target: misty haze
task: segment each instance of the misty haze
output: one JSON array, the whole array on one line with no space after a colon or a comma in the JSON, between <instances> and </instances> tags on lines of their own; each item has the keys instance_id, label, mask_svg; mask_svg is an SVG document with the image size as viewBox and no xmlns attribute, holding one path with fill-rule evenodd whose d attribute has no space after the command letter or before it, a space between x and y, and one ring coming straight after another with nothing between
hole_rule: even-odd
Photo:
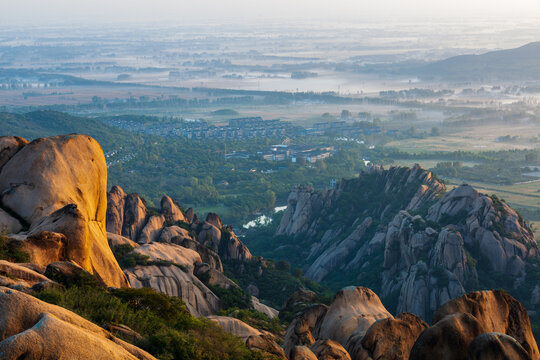
<instances>
[{"instance_id":1,"label":"misty haze","mask_svg":"<svg viewBox=\"0 0 540 360\"><path fill-rule=\"evenodd\" d=\"M421 360L540 359L540 250L537 238L540 221L540 2L532 0L500 1L383 0L376 2L341 0L330 2L299 0L105 1L25 0L0 3L0 359L278 359Z\"/></svg>"}]
</instances>

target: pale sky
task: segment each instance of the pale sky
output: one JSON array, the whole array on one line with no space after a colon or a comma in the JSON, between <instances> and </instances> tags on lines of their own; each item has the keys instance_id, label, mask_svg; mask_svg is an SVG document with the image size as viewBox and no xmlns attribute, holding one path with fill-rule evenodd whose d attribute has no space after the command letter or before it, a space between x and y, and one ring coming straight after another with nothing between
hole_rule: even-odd
<instances>
[{"instance_id":1,"label":"pale sky","mask_svg":"<svg viewBox=\"0 0 540 360\"><path fill-rule=\"evenodd\" d=\"M166 22L195 23L222 19L247 22L266 21L270 22L298 20L306 21L315 20L378 21L387 19L404 21L441 19L456 20L464 18L474 18L493 20L508 17L514 19L526 18L540 21L540 0L309 0L138 0L0 0L0 26L5 25L53 24L74 23L86 24L126 22Z\"/></svg>"}]
</instances>

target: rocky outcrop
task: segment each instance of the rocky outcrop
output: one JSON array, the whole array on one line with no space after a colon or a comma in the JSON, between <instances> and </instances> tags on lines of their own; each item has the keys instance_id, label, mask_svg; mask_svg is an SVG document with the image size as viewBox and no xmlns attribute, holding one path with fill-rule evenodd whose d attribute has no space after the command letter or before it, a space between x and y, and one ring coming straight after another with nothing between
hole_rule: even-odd
<instances>
[{"instance_id":1,"label":"rocky outcrop","mask_svg":"<svg viewBox=\"0 0 540 360\"><path fill-rule=\"evenodd\" d=\"M116 185L111 188L111 190L107 194L107 202L106 225L106 229L108 233L116 234L121 235L124 221L124 215L125 201L126 195L122 188Z\"/></svg>"},{"instance_id":2,"label":"rocky outcrop","mask_svg":"<svg viewBox=\"0 0 540 360\"><path fill-rule=\"evenodd\" d=\"M114 248L118 246L127 245L131 246L133 248L139 247L139 244L136 243L130 239L127 238L117 234L107 232L107 237L110 248Z\"/></svg>"},{"instance_id":3,"label":"rocky outcrop","mask_svg":"<svg viewBox=\"0 0 540 360\"><path fill-rule=\"evenodd\" d=\"M467 354L467 360L525 360L532 359L525 349L514 339L507 335L499 333L485 333L475 338L469 346Z\"/></svg>"},{"instance_id":4,"label":"rocky outcrop","mask_svg":"<svg viewBox=\"0 0 540 360\"><path fill-rule=\"evenodd\" d=\"M293 348L289 357L289 360L318 360L314 353L307 347L305 346L297 346Z\"/></svg>"},{"instance_id":5,"label":"rocky outcrop","mask_svg":"<svg viewBox=\"0 0 540 360\"><path fill-rule=\"evenodd\" d=\"M252 300L253 308L257 311L266 315L271 319L276 318L279 316L279 311L271 307L260 302L258 298L254 296L252 296Z\"/></svg>"},{"instance_id":6,"label":"rocky outcrop","mask_svg":"<svg viewBox=\"0 0 540 360\"><path fill-rule=\"evenodd\" d=\"M299 346L304 346L309 347L316 341L314 336L318 336L322 322L328 310L326 305L318 304L307 308L290 323L284 338L283 348L287 356L292 357L293 350Z\"/></svg>"},{"instance_id":7,"label":"rocky outcrop","mask_svg":"<svg viewBox=\"0 0 540 360\"><path fill-rule=\"evenodd\" d=\"M225 316L212 315L207 318L218 324L222 329L228 333L232 334L246 340L248 337L262 335L262 332L252 327L240 320L235 318Z\"/></svg>"},{"instance_id":8,"label":"rocky outcrop","mask_svg":"<svg viewBox=\"0 0 540 360\"><path fill-rule=\"evenodd\" d=\"M410 358L411 360L436 358L447 359L460 359L487 358L496 351L498 355L491 358L508 354L510 359L518 359L523 358L536 359L540 357L537 345L531 331L530 321L527 312L519 302L503 291L481 291L471 293L450 301L437 310L434 316L434 325L421 334L412 348Z\"/></svg>"},{"instance_id":9,"label":"rocky outcrop","mask_svg":"<svg viewBox=\"0 0 540 360\"><path fill-rule=\"evenodd\" d=\"M366 231L372 225L372 220L369 216L359 225L356 228L352 233L343 240L330 246L320 255L316 259L306 272L306 276L314 280L319 282L325 278L328 273L337 268L348 258L353 249L358 248L358 245L361 241Z\"/></svg>"},{"instance_id":10,"label":"rocky outcrop","mask_svg":"<svg viewBox=\"0 0 540 360\"><path fill-rule=\"evenodd\" d=\"M362 360L388 360L399 359L408 360L410 352L417 338L424 330L428 328L428 325L415 315L407 313L401 313L394 319L389 318L376 321L367 331L365 335L357 340L353 345L352 341L349 348L349 352L352 358Z\"/></svg>"},{"instance_id":11,"label":"rocky outcrop","mask_svg":"<svg viewBox=\"0 0 540 360\"><path fill-rule=\"evenodd\" d=\"M26 358L51 360L60 358L71 359L91 359L102 358L106 359L155 360L153 356L134 346L114 337L110 333L98 326L63 308L43 302L31 296L15 290L0 287L0 328L2 332L0 338L0 352L2 359L11 360Z\"/></svg>"},{"instance_id":12,"label":"rocky outcrop","mask_svg":"<svg viewBox=\"0 0 540 360\"><path fill-rule=\"evenodd\" d=\"M201 244L210 248L217 252L219 251L219 246L221 241L222 231L214 225L210 223L205 222L199 227L200 231L198 232L197 239Z\"/></svg>"},{"instance_id":13,"label":"rocky outcrop","mask_svg":"<svg viewBox=\"0 0 540 360\"><path fill-rule=\"evenodd\" d=\"M411 312L430 322L434 311L444 303L491 282L491 274L511 276L514 281L506 281L505 286L525 296L523 300L535 312L539 312L534 280L527 275L527 263L540 257L540 251L531 229L517 213L497 197L481 194L468 185L459 186L445 194L445 188L432 173L416 166L412 168L390 168L374 167L355 179L343 180L332 190L317 191L307 186L295 187L290 195L288 206L276 231L276 247L282 253L294 253L301 262L297 264L309 278L318 281L345 277L347 281L374 287L381 286L381 298L394 306L389 310L397 313Z\"/></svg>"},{"instance_id":14,"label":"rocky outcrop","mask_svg":"<svg viewBox=\"0 0 540 360\"><path fill-rule=\"evenodd\" d=\"M422 333L416 341L410 353L410 360L425 360L429 359L452 360L460 360L466 358L467 350L471 342L478 336L486 331L478 320L473 316L469 314L458 313L446 316L431 327Z\"/></svg>"},{"instance_id":15,"label":"rocky outcrop","mask_svg":"<svg viewBox=\"0 0 540 360\"><path fill-rule=\"evenodd\" d=\"M385 240L385 244L382 283L382 297L389 297L393 294L399 293L397 312L411 312L425 319L430 319L431 314L442 304L451 299L460 296L465 293L465 280L476 278L476 273L468 263L461 234L451 227L444 228L439 232L425 225L425 221L419 216L414 217L402 210L389 225Z\"/></svg>"},{"instance_id":16,"label":"rocky outcrop","mask_svg":"<svg viewBox=\"0 0 540 360\"><path fill-rule=\"evenodd\" d=\"M207 317L216 323L225 331L231 334L239 337L243 339L248 347L252 349L256 349L286 359L282 349L271 336L262 332L235 318L223 316L214 316L216 315Z\"/></svg>"},{"instance_id":17,"label":"rocky outcrop","mask_svg":"<svg viewBox=\"0 0 540 360\"><path fill-rule=\"evenodd\" d=\"M106 202L106 167L104 155L98 143L92 138L82 135L67 135L38 139L23 146L6 161L0 172L0 194L2 207L25 221L29 226L28 236L35 236L39 233L45 231L64 234L66 238L65 249L67 258L76 262L110 286L128 286L127 282L108 245L105 228Z\"/></svg>"},{"instance_id":18,"label":"rocky outcrop","mask_svg":"<svg viewBox=\"0 0 540 360\"><path fill-rule=\"evenodd\" d=\"M335 341L328 339L324 340L318 340L311 346L311 350L318 360L333 360L337 359L344 360L351 360L351 357L343 347L342 345Z\"/></svg>"},{"instance_id":19,"label":"rocky outcrop","mask_svg":"<svg viewBox=\"0 0 540 360\"><path fill-rule=\"evenodd\" d=\"M52 262L68 260L67 249L66 251L68 240L66 235L54 232L46 231L42 231L30 236L24 235L20 235L15 241L20 243L22 250L29 255L31 263L42 266L46 266Z\"/></svg>"},{"instance_id":20,"label":"rocky outcrop","mask_svg":"<svg viewBox=\"0 0 540 360\"><path fill-rule=\"evenodd\" d=\"M130 194L125 197L124 217L124 221L122 227L122 231L121 235L131 239L136 242L140 233L146 222L147 209L144 201L140 198L138 194Z\"/></svg>"},{"instance_id":21,"label":"rocky outcrop","mask_svg":"<svg viewBox=\"0 0 540 360\"><path fill-rule=\"evenodd\" d=\"M282 348L277 344L273 336L266 334L255 336L251 336L246 339L245 342L249 349L254 349L259 350L286 360L286 358Z\"/></svg>"},{"instance_id":22,"label":"rocky outcrop","mask_svg":"<svg viewBox=\"0 0 540 360\"><path fill-rule=\"evenodd\" d=\"M140 244L144 244L152 242L175 243L199 251L204 260L221 271L221 259L216 259L214 252L225 260L231 259L247 261L252 257L248 248L239 240L230 227L225 228L219 216L214 213L209 213L206 221L201 224L189 222L196 217L191 209L190 216L186 217L178 205L168 196L164 196L161 201L161 209L159 214L149 216L144 200L137 194L126 195L120 187L114 186L108 194L109 210L106 217L111 221L108 231L128 238Z\"/></svg>"},{"instance_id":23,"label":"rocky outcrop","mask_svg":"<svg viewBox=\"0 0 540 360\"><path fill-rule=\"evenodd\" d=\"M233 281L227 277L221 272L213 268L207 263L203 263L196 267L195 274L200 278L206 279L204 282L211 286L217 286L225 289L236 288L240 287Z\"/></svg>"},{"instance_id":24,"label":"rocky outcrop","mask_svg":"<svg viewBox=\"0 0 540 360\"><path fill-rule=\"evenodd\" d=\"M362 174L356 179L342 180L335 189L316 191L310 187L301 186L294 188L289 196L287 208L276 231L276 235L286 235L298 239L294 241L284 242L283 248L291 248L290 252L300 252L306 260L303 267L307 277L319 281L324 280L328 275L361 270L367 259L376 257L384 246L384 226L379 225L374 237L375 224L385 224L402 209L416 211L435 201L444 190L444 185L437 181L431 173L416 166L412 168L393 168L386 170L375 168Z\"/></svg>"},{"instance_id":25,"label":"rocky outcrop","mask_svg":"<svg viewBox=\"0 0 540 360\"><path fill-rule=\"evenodd\" d=\"M158 215L156 216L151 216L147 221L145 225L142 229L138 238L138 244L145 244L159 240L163 227L165 223L165 215Z\"/></svg>"},{"instance_id":26,"label":"rocky outcrop","mask_svg":"<svg viewBox=\"0 0 540 360\"><path fill-rule=\"evenodd\" d=\"M180 226L172 225L174 226L164 227L162 230L158 241L164 243L170 243L172 242L181 245L182 240L191 240L195 241L190 234L188 230L178 227Z\"/></svg>"},{"instance_id":27,"label":"rocky outcrop","mask_svg":"<svg viewBox=\"0 0 540 360\"><path fill-rule=\"evenodd\" d=\"M12 287L15 286L24 288L29 289L35 285L42 282L46 282L50 281L47 277L40 273L32 269L22 265L9 262L4 260L0 260L0 286L8 286Z\"/></svg>"},{"instance_id":28,"label":"rocky outcrop","mask_svg":"<svg viewBox=\"0 0 540 360\"><path fill-rule=\"evenodd\" d=\"M525 271L525 259L532 257L538 257L540 253L533 232L520 216L504 202L493 196L482 195L468 185L463 185L442 196L444 197L429 209L427 219L432 221L445 222L452 220L461 232L466 244L479 249L481 256L488 260L493 271L501 273L508 273L514 276L522 276Z\"/></svg>"},{"instance_id":29,"label":"rocky outcrop","mask_svg":"<svg viewBox=\"0 0 540 360\"><path fill-rule=\"evenodd\" d=\"M214 213L208 213L206 218L205 222L214 226L219 229L220 229L224 226L223 225L222 221L218 214Z\"/></svg>"},{"instance_id":30,"label":"rocky outcrop","mask_svg":"<svg viewBox=\"0 0 540 360\"><path fill-rule=\"evenodd\" d=\"M525 310L519 302L504 292L498 291L473 292L447 303L437 310L432 328L416 315L404 312L394 318L388 313L375 294L368 289L360 287L356 288L350 287L344 289L337 293L330 307L323 305L312 305L300 313L290 324L284 337L283 348L289 359L301 358L299 352L305 354L307 359L312 358L310 352L318 358L372 360L403 360L437 359L448 360L491 359L535 359L539 358L537 345L532 335L530 323Z\"/></svg>"},{"instance_id":31,"label":"rocky outcrop","mask_svg":"<svg viewBox=\"0 0 540 360\"><path fill-rule=\"evenodd\" d=\"M279 226L276 231L276 235L294 235L305 232L309 229L313 214L325 207L329 206L331 202L331 197L334 192L330 191L317 192L312 187L306 186L296 186L289 196L287 202L288 205L283 215Z\"/></svg>"},{"instance_id":32,"label":"rocky outcrop","mask_svg":"<svg viewBox=\"0 0 540 360\"><path fill-rule=\"evenodd\" d=\"M186 218L179 207L169 196L165 195L161 200L161 212L164 216L166 221L173 223L180 221L186 222Z\"/></svg>"},{"instance_id":33,"label":"rocky outcrop","mask_svg":"<svg viewBox=\"0 0 540 360\"><path fill-rule=\"evenodd\" d=\"M0 171L5 164L19 151L26 145L29 144L27 140L23 138L15 136L0 136Z\"/></svg>"},{"instance_id":34,"label":"rocky outcrop","mask_svg":"<svg viewBox=\"0 0 540 360\"><path fill-rule=\"evenodd\" d=\"M148 265L138 265L132 268L124 269L132 288L150 287L167 295L180 297L184 301L189 312L196 316L205 316L217 313L220 307L219 298L200 281L193 273L196 266L202 263L199 253L175 244L152 243L139 246L132 252L148 258Z\"/></svg>"},{"instance_id":35,"label":"rocky outcrop","mask_svg":"<svg viewBox=\"0 0 540 360\"><path fill-rule=\"evenodd\" d=\"M22 230L23 227L19 221L0 208L0 234L8 234L17 233Z\"/></svg>"},{"instance_id":36,"label":"rocky outcrop","mask_svg":"<svg viewBox=\"0 0 540 360\"><path fill-rule=\"evenodd\" d=\"M336 294L332 303L329 307L322 305L315 305L306 309L292 321L287 330L283 345L286 355L290 356L295 346L308 346L319 359L322 354L341 354L341 349L354 349L372 324L381 319L393 319L392 315L386 310L375 293L364 287L349 287L341 290ZM350 355L345 351L347 357ZM335 342L340 346L335 346Z\"/></svg>"},{"instance_id":37,"label":"rocky outcrop","mask_svg":"<svg viewBox=\"0 0 540 360\"><path fill-rule=\"evenodd\" d=\"M369 327L377 320L393 317L385 308L376 294L369 289L361 287L349 287L341 290L335 295L334 299L322 321L318 337L324 339L331 339L337 341L346 348L349 346L349 341L359 336L363 336Z\"/></svg>"},{"instance_id":38,"label":"rocky outcrop","mask_svg":"<svg viewBox=\"0 0 540 360\"><path fill-rule=\"evenodd\" d=\"M186 248L191 249L195 251L200 255L203 262L207 264L210 268L215 269L220 272L224 271L221 259L217 253L207 247L202 245L198 242L190 238L174 237L171 240L171 242L179 245Z\"/></svg>"},{"instance_id":39,"label":"rocky outcrop","mask_svg":"<svg viewBox=\"0 0 540 360\"><path fill-rule=\"evenodd\" d=\"M495 332L505 334L515 339L527 352L532 359L536 359L540 358L540 353L537 345L532 333L528 313L521 303L505 292L497 290L492 291L485 291L471 292L466 295L448 302L442 306L436 312L433 319L437 323L447 316L458 313L471 314L480 323L485 332Z\"/></svg>"},{"instance_id":40,"label":"rocky outcrop","mask_svg":"<svg viewBox=\"0 0 540 360\"><path fill-rule=\"evenodd\" d=\"M225 260L237 260L248 261L252 259L252 255L247 246L241 241L237 237L232 230L232 228L229 228L222 232L222 238L218 247L218 252L221 258Z\"/></svg>"}]
</instances>

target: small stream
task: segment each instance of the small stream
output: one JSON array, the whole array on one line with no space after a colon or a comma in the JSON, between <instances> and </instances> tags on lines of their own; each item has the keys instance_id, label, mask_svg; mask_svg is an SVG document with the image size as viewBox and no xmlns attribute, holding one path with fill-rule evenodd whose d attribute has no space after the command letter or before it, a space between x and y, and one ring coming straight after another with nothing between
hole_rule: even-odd
<instances>
[{"instance_id":1,"label":"small stream","mask_svg":"<svg viewBox=\"0 0 540 360\"><path fill-rule=\"evenodd\" d=\"M262 215L248 222L242 226L244 229L248 229L256 227L263 226L270 224L272 221L272 217L267 215ZM286 206L279 206L274 208L274 214L283 211L288 207Z\"/></svg>"}]
</instances>

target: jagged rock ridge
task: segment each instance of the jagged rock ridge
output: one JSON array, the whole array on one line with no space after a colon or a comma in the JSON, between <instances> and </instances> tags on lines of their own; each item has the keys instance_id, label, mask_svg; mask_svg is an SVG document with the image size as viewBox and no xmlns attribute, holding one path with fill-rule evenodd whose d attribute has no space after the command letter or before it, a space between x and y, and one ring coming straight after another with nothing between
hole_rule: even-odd
<instances>
[{"instance_id":1,"label":"jagged rock ridge","mask_svg":"<svg viewBox=\"0 0 540 360\"><path fill-rule=\"evenodd\" d=\"M293 247L306 275L314 280L341 283L344 277L349 283L364 284L375 288L390 305L393 312L411 312L429 321L434 311L447 301L484 286L505 286L512 291L528 294L522 300L535 309L539 302L534 302L534 274L527 274L527 264L539 258L540 252L531 229L517 213L497 197L479 193L471 186L463 185L446 192L445 187L432 173L417 166L411 168L392 168L385 170L380 167L374 167L357 178L340 182L335 190L316 191L307 187L297 187L290 194L287 207L275 235L286 237L281 248ZM492 284L492 274L503 274L512 278L512 282Z\"/></svg>"}]
</instances>

